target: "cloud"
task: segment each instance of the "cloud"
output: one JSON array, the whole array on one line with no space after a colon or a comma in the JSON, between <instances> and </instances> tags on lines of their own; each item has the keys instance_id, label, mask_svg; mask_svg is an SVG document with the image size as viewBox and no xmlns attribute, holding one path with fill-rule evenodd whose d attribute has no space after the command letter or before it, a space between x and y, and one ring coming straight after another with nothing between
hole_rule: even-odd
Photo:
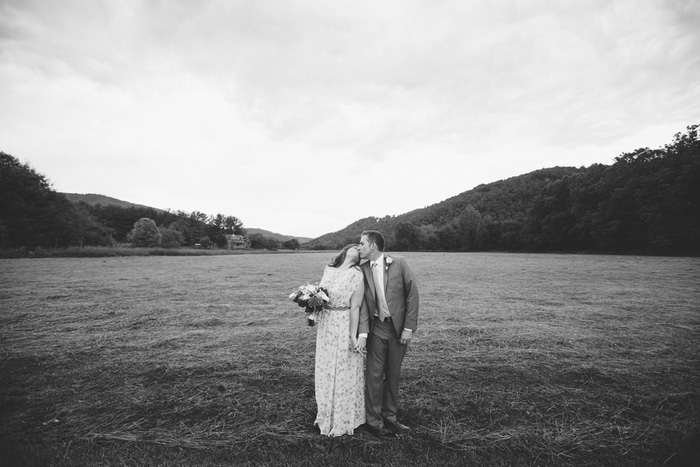
<instances>
[{"instance_id":1,"label":"cloud","mask_svg":"<svg viewBox=\"0 0 700 467\"><path fill-rule=\"evenodd\" d=\"M360 217L398 214L448 198L475 186L547 166L608 163L623 150L664 144L700 116L700 55L700 13L696 2L623 1L443 2L432 4L421 1L328 3L306 1L94 2L54 3L5 0L0 9L0 149L28 160L63 191L96 192L158 207L238 215L247 225L290 234L313 236L341 228ZM381 203L362 203L361 196L386 177L396 180L398 188L380 188Z\"/></svg>"}]
</instances>

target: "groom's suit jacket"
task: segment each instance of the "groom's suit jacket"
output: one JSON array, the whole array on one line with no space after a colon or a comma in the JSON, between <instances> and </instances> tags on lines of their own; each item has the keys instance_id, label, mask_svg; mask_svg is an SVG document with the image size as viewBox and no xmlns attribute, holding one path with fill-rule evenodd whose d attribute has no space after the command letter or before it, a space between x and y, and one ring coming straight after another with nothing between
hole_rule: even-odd
<instances>
[{"instance_id":1,"label":"groom's suit jacket","mask_svg":"<svg viewBox=\"0 0 700 467\"><path fill-rule=\"evenodd\" d=\"M415 331L417 327L419 300L418 289L414 274L405 259L399 256L389 256L384 254L384 284L385 296L394 326L399 337L405 328ZM370 329L377 314L376 295L377 291L369 260L360 266L365 280L364 302L361 308L360 327L362 333L363 324L369 322Z\"/></svg>"}]
</instances>

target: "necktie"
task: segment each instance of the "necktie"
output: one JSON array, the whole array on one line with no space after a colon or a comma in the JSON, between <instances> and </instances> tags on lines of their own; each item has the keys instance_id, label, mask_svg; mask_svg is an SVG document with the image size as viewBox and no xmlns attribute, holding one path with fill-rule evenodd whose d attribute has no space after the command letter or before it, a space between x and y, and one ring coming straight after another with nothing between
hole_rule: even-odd
<instances>
[{"instance_id":1,"label":"necktie","mask_svg":"<svg viewBox=\"0 0 700 467\"><path fill-rule=\"evenodd\" d=\"M383 283L381 283L381 279L379 273L379 267L378 263L372 263L372 269L375 286L376 297L376 301L378 312L379 321L384 322L386 318L386 314L384 313L383 308L381 302L386 300L380 295L384 293L383 288Z\"/></svg>"}]
</instances>

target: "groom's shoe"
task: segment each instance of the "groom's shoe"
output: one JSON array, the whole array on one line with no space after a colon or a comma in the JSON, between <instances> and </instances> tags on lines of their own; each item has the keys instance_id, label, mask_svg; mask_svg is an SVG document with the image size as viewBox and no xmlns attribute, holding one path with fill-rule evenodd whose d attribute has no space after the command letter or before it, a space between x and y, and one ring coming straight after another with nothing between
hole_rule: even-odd
<instances>
[{"instance_id":1,"label":"groom's shoe","mask_svg":"<svg viewBox=\"0 0 700 467\"><path fill-rule=\"evenodd\" d=\"M383 427L379 428L373 427L369 425L366 425L367 431L376 437L381 439L392 438L394 437L394 433L391 431Z\"/></svg>"},{"instance_id":2,"label":"groom's shoe","mask_svg":"<svg viewBox=\"0 0 700 467\"><path fill-rule=\"evenodd\" d=\"M387 421L385 419L385 425L387 426L397 434L407 434L411 432L411 428L405 425L404 425L397 421L393 422Z\"/></svg>"}]
</instances>

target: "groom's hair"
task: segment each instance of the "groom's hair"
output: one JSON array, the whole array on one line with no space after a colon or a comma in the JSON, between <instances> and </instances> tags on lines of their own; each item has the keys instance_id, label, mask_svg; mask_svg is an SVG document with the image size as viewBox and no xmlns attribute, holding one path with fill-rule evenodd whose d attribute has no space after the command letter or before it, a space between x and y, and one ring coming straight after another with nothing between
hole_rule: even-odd
<instances>
[{"instance_id":1,"label":"groom's hair","mask_svg":"<svg viewBox=\"0 0 700 467\"><path fill-rule=\"evenodd\" d=\"M377 248L380 252L384 252L385 248L385 241L384 237L381 232L374 230L364 230L361 235L366 236L369 241L376 244Z\"/></svg>"}]
</instances>

